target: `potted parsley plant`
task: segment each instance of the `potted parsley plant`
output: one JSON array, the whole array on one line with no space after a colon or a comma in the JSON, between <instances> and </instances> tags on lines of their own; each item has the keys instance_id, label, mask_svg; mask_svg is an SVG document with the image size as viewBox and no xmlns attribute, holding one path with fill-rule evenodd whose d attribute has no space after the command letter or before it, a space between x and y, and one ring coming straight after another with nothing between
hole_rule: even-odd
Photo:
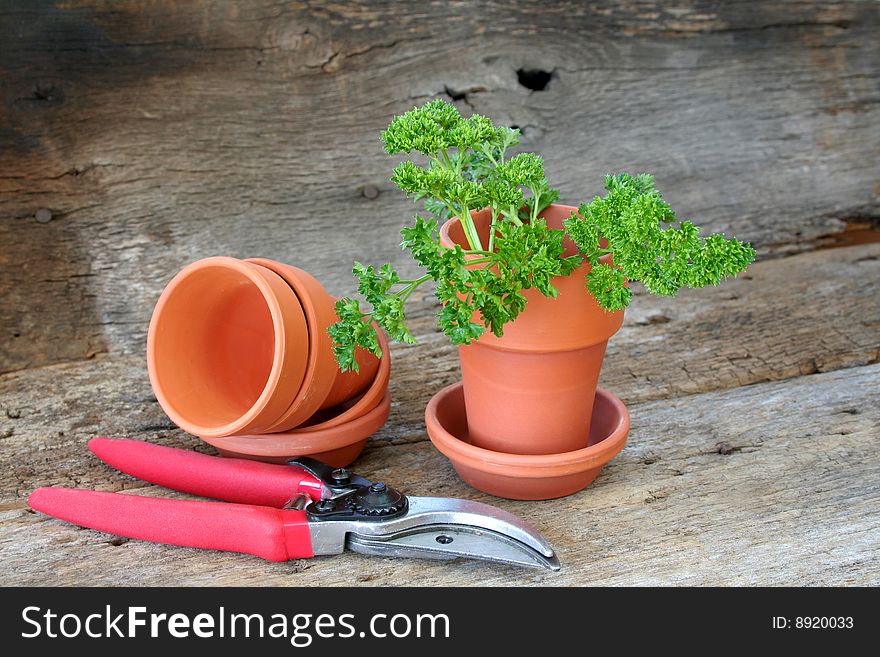
<instances>
[{"instance_id":1,"label":"potted parsley plant","mask_svg":"<svg viewBox=\"0 0 880 657\"><path fill-rule=\"evenodd\" d=\"M702 238L698 227L687 221L679 221L648 175L613 174L605 177L605 195L577 207L558 204L558 192L548 185L541 157L531 152L509 156L508 150L518 143L519 130L496 125L483 115L462 116L454 106L437 99L393 119L381 137L388 154L421 154L420 163L406 159L395 168L391 180L406 194L423 203L429 216L416 215L413 224L402 229L402 245L426 272L416 279L403 279L390 264L377 267L355 263L353 271L365 304L350 296L339 300L336 307L339 321L330 328L338 364L343 370L356 369L355 350L359 346L381 356L374 321L395 340L407 343L416 341L406 324L406 301L417 287L433 281L440 304L437 320L444 333L459 347L469 441L481 448L512 454L557 454L583 448L588 438L594 396L607 341L619 328L632 295L627 283L639 280L650 293L673 296L680 288L713 285L744 270L755 258L749 244L717 234Z\"/></svg>"}]
</instances>

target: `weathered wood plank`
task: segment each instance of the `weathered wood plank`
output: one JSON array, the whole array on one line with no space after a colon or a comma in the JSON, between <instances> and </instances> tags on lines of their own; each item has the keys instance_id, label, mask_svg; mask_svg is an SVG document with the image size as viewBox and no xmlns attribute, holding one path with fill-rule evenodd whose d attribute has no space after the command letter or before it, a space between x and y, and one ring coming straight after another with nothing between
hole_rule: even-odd
<instances>
[{"instance_id":1,"label":"weathered wood plank","mask_svg":"<svg viewBox=\"0 0 880 657\"><path fill-rule=\"evenodd\" d=\"M602 384L618 393L628 404L874 363L880 359L880 245L868 245L804 254L754 265L747 276L719 288L682 293L678 299L664 299L643 295L636 299L621 330L611 341L602 376ZM3 470L14 475L0 480L0 498L9 504L22 493L42 484L50 475L59 484L97 486L106 485L105 469L84 456L84 442L95 435L131 436L191 448L198 442L175 429L162 412L151 393L143 357L107 357L81 364L50 367L0 376L0 436L4 436L0 458ZM388 424L371 440L373 445L425 441L423 410L433 393L459 378L457 352L433 324L434 304L423 301L414 325L421 344L394 348L391 390L394 404ZM813 317L819 308L828 320L820 325Z\"/></svg>"},{"instance_id":2,"label":"weathered wood plank","mask_svg":"<svg viewBox=\"0 0 880 657\"><path fill-rule=\"evenodd\" d=\"M880 60L880 6L873 2L663 3L567 2L432 3L367 2L324 4L262 0L246 3L3 3L0 18L0 372L111 353L130 354L141 350L148 314L162 286L178 268L196 258L213 254L264 255L305 266L336 292L348 291L350 260L407 262L393 245L412 208L386 181L393 161L382 153L376 138L392 114L437 95L524 128L524 145L546 154L548 172L571 203L598 192L602 173L615 169L651 170L682 215L754 241L763 254L809 249L820 236L840 231L850 222L875 223L880 205L877 179ZM547 88L533 91L519 82L518 69L550 72ZM34 220L41 207L53 213L47 224ZM361 192L371 184L381 193L372 201Z\"/></svg>"},{"instance_id":3,"label":"weathered wood plank","mask_svg":"<svg viewBox=\"0 0 880 657\"><path fill-rule=\"evenodd\" d=\"M629 443L589 490L567 499L538 503L503 501L483 495L462 484L444 458L425 442L369 450L357 465L360 472L404 485L410 493L454 496L489 501L520 515L536 525L554 545L564 566L560 573L550 574L471 562L437 563L349 554L273 565L255 558L119 540L26 511L18 502L0 512L0 584L366 585L641 584L880 585L880 453L876 448L880 432L880 364L632 406L633 428ZM35 467L61 479L78 481L88 457L71 463L49 461ZM131 480L104 468L104 489L118 489ZM149 486L137 493L164 494Z\"/></svg>"}]
</instances>

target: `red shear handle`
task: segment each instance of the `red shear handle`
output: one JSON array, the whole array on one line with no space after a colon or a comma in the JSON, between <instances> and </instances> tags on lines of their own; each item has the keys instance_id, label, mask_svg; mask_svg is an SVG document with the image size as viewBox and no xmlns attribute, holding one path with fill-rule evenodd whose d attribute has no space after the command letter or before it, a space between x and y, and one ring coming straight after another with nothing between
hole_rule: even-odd
<instances>
[{"instance_id":1,"label":"red shear handle","mask_svg":"<svg viewBox=\"0 0 880 657\"><path fill-rule=\"evenodd\" d=\"M241 459L221 458L190 451L160 446L142 441L120 439L96 438L89 441L89 447L96 456L113 467L137 478L168 488L195 495L245 504L280 507L300 492L314 499L320 499L322 483L303 469L285 465L277 465Z\"/></svg>"},{"instance_id":2,"label":"red shear handle","mask_svg":"<svg viewBox=\"0 0 880 657\"><path fill-rule=\"evenodd\" d=\"M78 525L134 539L191 547L248 553L273 561L312 557L313 553L309 528L305 512L249 505L163 499L77 489L46 487L33 491L27 502L33 509Z\"/></svg>"}]
</instances>

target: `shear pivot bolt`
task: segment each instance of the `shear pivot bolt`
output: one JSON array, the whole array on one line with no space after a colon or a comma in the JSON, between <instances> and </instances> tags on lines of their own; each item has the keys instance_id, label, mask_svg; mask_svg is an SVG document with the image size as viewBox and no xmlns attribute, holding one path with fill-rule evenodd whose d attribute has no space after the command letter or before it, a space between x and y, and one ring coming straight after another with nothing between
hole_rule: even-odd
<instances>
[{"instance_id":1,"label":"shear pivot bolt","mask_svg":"<svg viewBox=\"0 0 880 657\"><path fill-rule=\"evenodd\" d=\"M344 484L350 482L350 473L346 469L342 468L337 468L331 472L331 477L334 483L340 484Z\"/></svg>"},{"instance_id":2,"label":"shear pivot bolt","mask_svg":"<svg viewBox=\"0 0 880 657\"><path fill-rule=\"evenodd\" d=\"M335 505L332 500L321 500L316 503L316 507L318 511L323 512L329 511L334 509Z\"/></svg>"},{"instance_id":3,"label":"shear pivot bolt","mask_svg":"<svg viewBox=\"0 0 880 657\"><path fill-rule=\"evenodd\" d=\"M367 486L363 486L356 491L352 499L352 507L362 515L371 516L385 516L396 513L406 509L407 501L403 494L382 482L376 482Z\"/></svg>"}]
</instances>

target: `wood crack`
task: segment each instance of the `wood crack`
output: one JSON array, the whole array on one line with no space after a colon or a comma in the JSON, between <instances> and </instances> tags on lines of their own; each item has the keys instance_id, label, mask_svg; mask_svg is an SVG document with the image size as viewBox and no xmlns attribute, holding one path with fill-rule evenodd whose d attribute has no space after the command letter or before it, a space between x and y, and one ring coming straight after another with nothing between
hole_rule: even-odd
<instances>
[{"instance_id":1,"label":"wood crack","mask_svg":"<svg viewBox=\"0 0 880 657\"><path fill-rule=\"evenodd\" d=\"M339 50L334 50L320 64L304 64L307 69L320 69L327 73L334 73L338 71L345 60L349 60L358 58L378 50L389 50L398 46L402 43L427 40L427 37L416 37L418 38L398 39L389 42L372 44L346 52Z\"/></svg>"}]
</instances>

